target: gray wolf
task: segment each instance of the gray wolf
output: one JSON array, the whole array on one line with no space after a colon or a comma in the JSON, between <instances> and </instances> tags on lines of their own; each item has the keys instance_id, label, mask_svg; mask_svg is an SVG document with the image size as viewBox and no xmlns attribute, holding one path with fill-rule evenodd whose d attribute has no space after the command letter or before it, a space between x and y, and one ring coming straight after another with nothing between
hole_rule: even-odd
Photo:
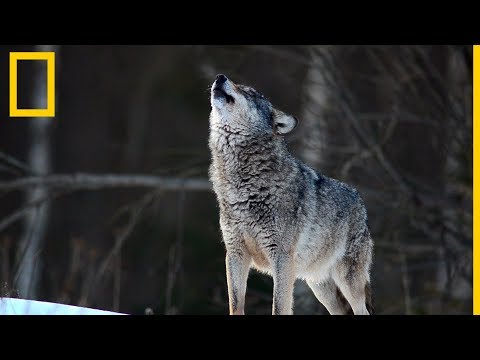
<instances>
[{"instance_id":1,"label":"gray wolf","mask_svg":"<svg viewBox=\"0 0 480 360\"><path fill-rule=\"evenodd\" d=\"M249 270L253 268L272 276L274 280L272 314L293 314L293 290L296 279L305 280L317 298L326 308L330 314L371 314L373 310L371 299L370 270L372 261L373 243L368 226L366 208L357 190L346 184L323 175L304 164L289 152L285 138L297 125L297 119L275 108L261 93L250 87L236 84L222 74L217 76L211 88L211 104L209 146L211 153L211 162L209 174L219 206L221 232L226 250L226 269L230 315L244 314L245 297Z\"/></svg>"}]
</instances>

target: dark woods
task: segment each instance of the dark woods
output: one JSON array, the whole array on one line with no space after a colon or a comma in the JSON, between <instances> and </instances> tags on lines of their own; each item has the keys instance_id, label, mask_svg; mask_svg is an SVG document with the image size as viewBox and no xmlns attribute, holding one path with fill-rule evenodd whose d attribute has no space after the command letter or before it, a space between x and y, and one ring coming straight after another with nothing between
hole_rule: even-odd
<instances>
[{"instance_id":1,"label":"dark woods","mask_svg":"<svg viewBox=\"0 0 480 360\"><path fill-rule=\"evenodd\" d=\"M207 178L209 155L207 146L209 105L209 87L218 72L225 73L236 82L252 85L266 95L274 105L299 118L299 126L288 139L295 154L323 173L354 185L363 195L369 214L369 223L375 243L373 274L373 295L377 314L471 314L472 284L472 46L80 46L44 45L0 47L0 166L0 295L66 303L129 313L182 314L226 314L228 310L223 247L218 226L218 211ZM8 51L57 51L57 111L55 119L14 119L8 117ZM272 280L252 272L247 293L247 314L270 314ZM42 100L41 66L25 66L19 76L19 96L27 107L33 107ZM307 287L296 282L295 314L326 313Z\"/></svg>"}]
</instances>

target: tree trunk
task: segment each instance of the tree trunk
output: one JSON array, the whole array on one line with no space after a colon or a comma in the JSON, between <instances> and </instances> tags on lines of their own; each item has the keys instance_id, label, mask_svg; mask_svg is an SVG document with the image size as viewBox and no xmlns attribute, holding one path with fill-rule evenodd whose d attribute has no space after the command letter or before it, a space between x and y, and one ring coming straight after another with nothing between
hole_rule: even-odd
<instances>
[{"instance_id":1,"label":"tree trunk","mask_svg":"<svg viewBox=\"0 0 480 360\"><path fill-rule=\"evenodd\" d=\"M19 254L16 286L21 297L25 298L36 299L38 295L38 284L40 280L41 264L41 251L48 224L50 211L50 204L48 200L30 210L25 218L19 246ZM51 136L52 126L55 120L51 118L33 118L28 120L29 124L30 147L28 153L28 164L33 172L38 175L47 175L51 170ZM46 95L47 73L39 67L35 74L33 90L33 108L46 108ZM49 196L46 187L39 186L26 191L25 203L27 204ZM35 45L35 51L42 52L57 51L58 45Z\"/></svg>"},{"instance_id":2,"label":"tree trunk","mask_svg":"<svg viewBox=\"0 0 480 360\"><path fill-rule=\"evenodd\" d=\"M445 188L446 195L451 197L455 196L458 206L454 207L442 208L442 215L446 225L462 236L453 236L451 232L446 232L442 234L443 239L440 263L437 274L437 285L439 290L443 290L440 312L451 308L451 304L444 303L472 298L472 289L471 282L465 274L471 274L472 254L470 241L463 242L461 238L470 239L472 226L471 189L472 179L470 171L464 169L472 169L472 157L465 154L471 154L473 150L464 144L472 145L472 109L469 100L472 96L471 74L460 47L449 47L446 80L448 92L449 112L447 120L448 135L447 140L449 150L446 154L445 171L444 177L449 185ZM459 273L462 276L454 276Z\"/></svg>"},{"instance_id":3,"label":"tree trunk","mask_svg":"<svg viewBox=\"0 0 480 360\"><path fill-rule=\"evenodd\" d=\"M321 45L312 48L310 56L310 62L304 84L302 119L302 134L299 138L300 154L302 158L308 165L321 172L328 166L327 140L328 124L327 119L329 115L331 98L329 73L333 70L329 68L327 60L333 53L334 49L328 46ZM295 300L295 314L310 314L318 312L321 308L317 300L306 283L302 281L297 281L294 292Z\"/></svg>"},{"instance_id":4,"label":"tree trunk","mask_svg":"<svg viewBox=\"0 0 480 360\"><path fill-rule=\"evenodd\" d=\"M310 63L304 85L304 95L302 115L303 129L303 135L301 138L301 156L308 165L316 169L320 170L326 165L328 154L326 154L327 145L326 142L328 124L326 120L328 116L330 100L329 81L328 75L331 70L328 66L327 62L327 58L332 55L334 49L327 46L317 46L312 49L310 56Z\"/></svg>"}]
</instances>

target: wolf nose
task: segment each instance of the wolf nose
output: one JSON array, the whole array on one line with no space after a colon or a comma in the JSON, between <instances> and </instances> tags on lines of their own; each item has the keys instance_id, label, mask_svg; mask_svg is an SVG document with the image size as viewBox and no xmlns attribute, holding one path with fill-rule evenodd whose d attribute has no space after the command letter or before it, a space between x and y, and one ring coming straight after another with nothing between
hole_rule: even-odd
<instances>
[{"instance_id":1,"label":"wolf nose","mask_svg":"<svg viewBox=\"0 0 480 360\"><path fill-rule=\"evenodd\" d=\"M226 76L222 74L218 74L216 77L216 84L219 85L220 85L226 82L227 81L227 77Z\"/></svg>"}]
</instances>

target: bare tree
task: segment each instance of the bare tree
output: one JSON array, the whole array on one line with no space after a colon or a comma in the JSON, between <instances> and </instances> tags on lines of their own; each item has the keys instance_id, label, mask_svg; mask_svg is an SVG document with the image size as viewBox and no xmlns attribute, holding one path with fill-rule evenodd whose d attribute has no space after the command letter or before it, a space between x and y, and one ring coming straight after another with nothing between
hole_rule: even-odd
<instances>
[{"instance_id":1,"label":"bare tree","mask_svg":"<svg viewBox=\"0 0 480 360\"><path fill-rule=\"evenodd\" d=\"M329 156L327 140L328 134L328 119L330 115L333 101L332 96L333 96L330 79L331 71L329 64L333 59L335 55L335 47L322 45L310 47L310 63L308 67L307 75L304 81L304 90L302 108L302 123L301 154L304 160L311 166L318 169L322 169L327 165Z\"/></svg>"},{"instance_id":2,"label":"bare tree","mask_svg":"<svg viewBox=\"0 0 480 360\"><path fill-rule=\"evenodd\" d=\"M304 84L301 118L302 124L301 128L302 132L299 137L300 155L305 162L312 167L323 171L331 159L331 155L328 152L328 118L330 115L332 102L333 104L331 82L328 78L331 74L331 70L329 66L329 61L334 57L334 47L323 45L309 47L309 52L310 60ZM295 306L298 311L310 313L318 309L318 302L305 282L297 281L295 288Z\"/></svg>"},{"instance_id":3,"label":"bare tree","mask_svg":"<svg viewBox=\"0 0 480 360\"><path fill-rule=\"evenodd\" d=\"M25 298L37 299L37 288L40 277L41 261L40 249L44 239L49 220L50 208L50 203L48 199L38 206L30 209L24 219L23 232L20 242L20 247L16 277L17 281L16 285L21 296ZM31 118L30 123L30 144L27 163L34 174L45 175L51 171L51 139L53 119L49 118ZM33 90L33 108L46 108L47 98L46 100L47 73L38 67L35 76ZM48 195L48 189L44 187L37 187L32 189L28 189L25 195L25 203L31 203ZM58 57L58 45L35 45L35 51L44 52L56 52Z\"/></svg>"}]
</instances>

